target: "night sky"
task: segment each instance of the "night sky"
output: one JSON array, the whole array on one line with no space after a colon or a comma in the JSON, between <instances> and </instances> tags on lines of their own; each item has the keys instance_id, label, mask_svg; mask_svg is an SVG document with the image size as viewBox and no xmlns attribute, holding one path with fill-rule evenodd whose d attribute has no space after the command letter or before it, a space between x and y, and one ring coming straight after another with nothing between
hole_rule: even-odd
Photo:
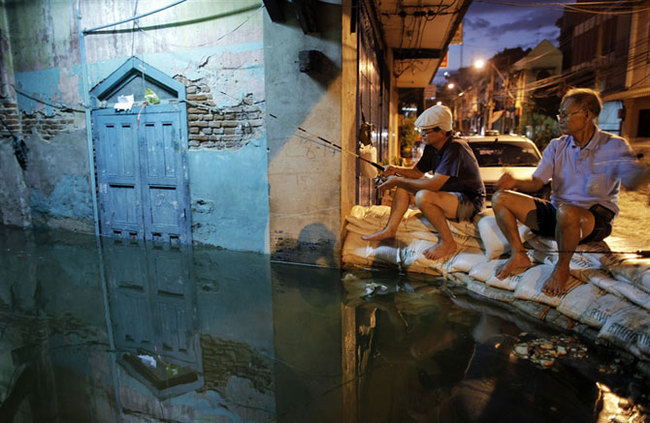
<instances>
[{"instance_id":1,"label":"night sky","mask_svg":"<svg viewBox=\"0 0 650 423\"><path fill-rule=\"evenodd\" d=\"M533 48L544 39L551 41L554 45L558 46L557 40L560 30L554 23L563 15L563 8L558 5L559 1L541 0L475 0L468 9L463 22L464 26L464 46L455 45L449 46L449 68L439 70L436 79L446 70L454 70L461 66L461 50L462 52L462 66L466 67L471 65L476 58L488 59L501 50L514 47ZM573 3L573 1L562 0L563 3Z\"/></svg>"}]
</instances>

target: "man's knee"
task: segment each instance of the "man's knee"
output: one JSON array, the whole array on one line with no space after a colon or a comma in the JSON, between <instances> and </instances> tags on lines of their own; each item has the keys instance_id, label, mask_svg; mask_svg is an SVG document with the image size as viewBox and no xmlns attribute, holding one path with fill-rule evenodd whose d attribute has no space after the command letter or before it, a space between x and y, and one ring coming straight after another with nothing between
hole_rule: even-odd
<instances>
[{"instance_id":1,"label":"man's knee","mask_svg":"<svg viewBox=\"0 0 650 423\"><path fill-rule=\"evenodd\" d=\"M507 191L498 191L493 194L492 199L492 208L496 211L503 209L509 208L509 204L513 204L512 203L514 199L513 191L505 190Z\"/></svg>"},{"instance_id":2,"label":"man's knee","mask_svg":"<svg viewBox=\"0 0 650 423\"><path fill-rule=\"evenodd\" d=\"M569 205L564 204L559 206L556 213L556 217L558 225L564 226L569 225L577 225L580 220L580 207Z\"/></svg>"},{"instance_id":3,"label":"man's knee","mask_svg":"<svg viewBox=\"0 0 650 423\"><path fill-rule=\"evenodd\" d=\"M436 197L437 192L425 190L419 190L415 195L415 202L419 209L423 205L430 204L436 204L437 196Z\"/></svg>"}]
</instances>

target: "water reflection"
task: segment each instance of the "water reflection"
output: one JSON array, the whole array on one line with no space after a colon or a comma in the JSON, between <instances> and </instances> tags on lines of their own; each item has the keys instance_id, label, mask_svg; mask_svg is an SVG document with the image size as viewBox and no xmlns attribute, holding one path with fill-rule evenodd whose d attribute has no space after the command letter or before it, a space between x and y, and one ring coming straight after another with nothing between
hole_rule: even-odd
<instances>
[{"instance_id":1,"label":"water reflection","mask_svg":"<svg viewBox=\"0 0 650 423\"><path fill-rule=\"evenodd\" d=\"M543 370L510 354L522 331L541 337L552 334L533 322L496 307L450 291L442 281L407 278L402 275L357 272L344 276L338 270L273 263L266 256L198 248L180 249L103 240L71 233L14 231L3 228L0 239L0 421L184 421L322 422L567 421L597 421L605 387L622 398L632 381L639 392L648 392L647 383L624 375L599 375L594 371L601 359L592 353L590 362L562 362L552 370Z\"/></svg>"}]
</instances>

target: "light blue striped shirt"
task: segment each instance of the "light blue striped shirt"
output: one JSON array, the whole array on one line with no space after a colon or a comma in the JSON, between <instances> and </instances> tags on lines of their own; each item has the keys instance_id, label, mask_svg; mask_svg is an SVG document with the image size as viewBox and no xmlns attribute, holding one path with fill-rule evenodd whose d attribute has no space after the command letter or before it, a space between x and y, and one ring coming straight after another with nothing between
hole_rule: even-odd
<instances>
[{"instance_id":1,"label":"light blue striped shirt","mask_svg":"<svg viewBox=\"0 0 650 423\"><path fill-rule=\"evenodd\" d=\"M618 214L618 199L621 182L626 187L630 186L637 177L645 171L645 167L641 164L625 139L597 129L587 146L581 148L576 145L573 136L564 135L551 141L543 153L543 157L532 177L542 180L545 184L552 179L552 189L551 202L557 207L562 204L569 204L587 208L598 203Z\"/></svg>"}]
</instances>

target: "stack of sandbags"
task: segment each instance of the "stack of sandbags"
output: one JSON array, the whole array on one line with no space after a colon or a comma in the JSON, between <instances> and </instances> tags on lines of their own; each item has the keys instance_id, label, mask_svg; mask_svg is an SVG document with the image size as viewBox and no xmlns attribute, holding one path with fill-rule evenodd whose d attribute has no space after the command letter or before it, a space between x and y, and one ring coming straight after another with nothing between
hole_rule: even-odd
<instances>
[{"instance_id":1,"label":"stack of sandbags","mask_svg":"<svg viewBox=\"0 0 650 423\"><path fill-rule=\"evenodd\" d=\"M637 259L631 256L611 253L604 241L580 245L573 255L570 264L571 276L568 293L558 296L548 296L542 292L542 282L547 279L558 259L558 246L555 240L534 235L524 225L519 225L519 233L526 246L533 265L521 274L499 280L495 275L496 268L507 260L510 247L501 232L491 211L479 214L472 222L449 222L453 235L461 248L457 254L446 260L431 261L423 257L423 252L438 243L438 236L420 211L408 210L400 224L396 239L382 242L361 241L361 235L374 233L384 228L391 208L382 206L362 207L356 206L347 221L347 235L343 249L343 264L350 266L374 267L387 266L398 267L406 271L440 275L482 297L509 304L521 312L563 328L610 342L644 360L650 360L650 259Z\"/></svg>"},{"instance_id":2,"label":"stack of sandbags","mask_svg":"<svg viewBox=\"0 0 650 423\"><path fill-rule=\"evenodd\" d=\"M347 234L343 247L342 258L344 265L354 267L397 267L403 270L419 273L442 274L448 272L441 261L434 262L425 258L423 252L438 243L439 237L429 222L425 219L420 211L408 209L401 221L395 239L380 241L365 241L360 237L379 231L385 227L390 213L390 207L384 206L373 206L369 207L355 206L348 217L346 226ZM470 222L455 222L449 221L450 227L455 240L460 247L460 252L473 253L478 256L481 250L480 238L475 225ZM449 265L456 266L467 266L456 262Z\"/></svg>"}]
</instances>

